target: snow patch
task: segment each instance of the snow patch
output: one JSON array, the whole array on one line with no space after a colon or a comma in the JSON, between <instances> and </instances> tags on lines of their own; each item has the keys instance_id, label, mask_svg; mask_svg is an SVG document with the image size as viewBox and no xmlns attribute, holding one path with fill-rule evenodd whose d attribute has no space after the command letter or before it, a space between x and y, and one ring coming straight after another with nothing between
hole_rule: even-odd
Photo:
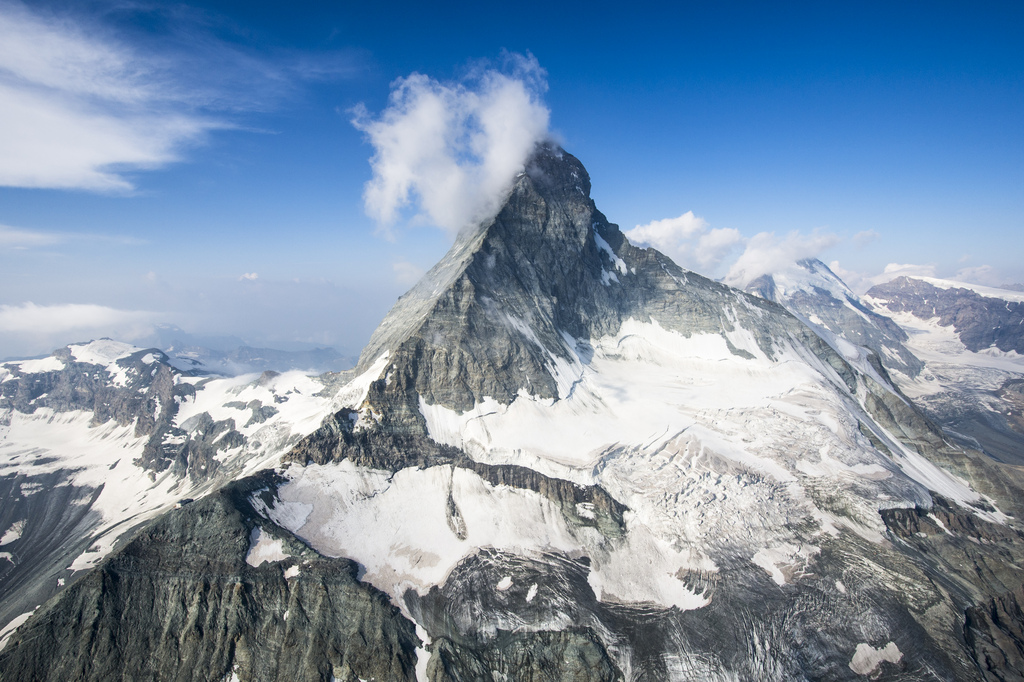
<instances>
[{"instance_id":1,"label":"snow patch","mask_svg":"<svg viewBox=\"0 0 1024 682\"><path fill-rule=\"evenodd\" d=\"M289 481L277 488L281 504L260 511L298 536L323 555L352 557L366 568L363 579L391 595L393 602L401 607L406 589L415 589L422 594L441 583L459 562L484 547L528 556L548 552L589 556L606 594L619 601L648 601L690 610L707 604L707 599L690 591L675 575L686 566L687 558L640 527L623 539L610 541L592 527L571 525L556 504L536 492L486 482L470 470L445 466L389 472L363 468L347 460L334 464L288 469ZM464 540L449 526L450 500L458 509L473 510L466 518ZM278 513L290 503L313 506L298 526L294 515ZM638 575L635 569L639 557L654 568L650 575Z\"/></svg>"},{"instance_id":2,"label":"snow patch","mask_svg":"<svg viewBox=\"0 0 1024 682\"><path fill-rule=\"evenodd\" d=\"M260 527L256 525L250 533L250 546L246 556L246 561L250 566L257 567L266 562L276 562L284 560L292 556L284 552L283 540L277 538L273 538L264 532Z\"/></svg>"},{"instance_id":3,"label":"snow patch","mask_svg":"<svg viewBox=\"0 0 1024 682\"><path fill-rule=\"evenodd\" d=\"M766 571L776 584L781 586L787 584L787 578L783 568L792 574L798 572L806 565L809 558L821 550L816 547L797 547L786 543L777 547L760 549L751 559L754 564Z\"/></svg>"},{"instance_id":4,"label":"snow patch","mask_svg":"<svg viewBox=\"0 0 1024 682\"><path fill-rule=\"evenodd\" d=\"M496 586L497 591L506 591L511 588L513 584L513 580L511 576L504 576L499 582Z\"/></svg>"},{"instance_id":5,"label":"snow patch","mask_svg":"<svg viewBox=\"0 0 1024 682\"><path fill-rule=\"evenodd\" d=\"M20 539L25 528L26 520L15 521L0 539L0 545L5 545Z\"/></svg>"},{"instance_id":6,"label":"snow patch","mask_svg":"<svg viewBox=\"0 0 1024 682\"><path fill-rule=\"evenodd\" d=\"M532 602L536 596L538 591L538 583L533 583L530 587L527 594L525 598L527 602Z\"/></svg>"},{"instance_id":7,"label":"snow patch","mask_svg":"<svg viewBox=\"0 0 1024 682\"><path fill-rule=\"evenodd\" d=\"M415 625L416 634L424 645L416 648L417 661L415 670L417 682L429 682L427 674L427 667L430 657L430 652L426 647L431 644L431 639L425 629L417 623Z\"/></svg>"},{"instance_id":8,"label":"snow patch","mask_svg":"<svg viewBox=\"0 0 1024 682\"><path fill-rule=\"evenodd\" d=\"M866 643L859 643L853 657L849 664L850 669L859 675L866 676L870 675L878 669L882 662L898 663L902 659L903 655L896 644L890 641L884 648L877 649Z\"/></svg>"},{"instance_id":9,"label":"snow patch","mask_svg":"<svg viewBox=\"0 0 1024 682\"><path fill-rule=\"evenodd\" d=\"M6 645L8 641L15 631L29 619L34 612L34 610L20 615L11 620L0 632L0 650L2 650Z\"/></svg>"},{"instance_id":10,"label":"snow patch","mask_svg":"<svg viewBox=\"0 0 1024 682\"><path fill-rule=\"evenodd\" d=\"M139 349L133 345L108 339L100 339L84 344L69 346L71 355L77 362L106 366L141 349Z\"/></svg>"},{"instance_id":11,"label":"snow patch","mask_svg":"<svg viewBox=\"0 0 1024 682\"><path fill-rule=\"evenodd\" d=\"M64 370L65 363L58 358L50 355L49 357L32 360L27 360L5 363L6 366L10 366L17 367L23 374L51 372Z\"/></svg>"},{"instance_id":12,"label":"snow patch","mask_svg":"<svg viewBox=\"0 0 1024 682\"><path fill-rule=\"evenodd\" d=\"M609 244L600 235L595 229L593 233L596 244L599 250L603 251L608 257L618 272L625 275L629 272L625 262L617 255ZM615 273L611 273L613 277Z\"/></svg>"}]
</instances>

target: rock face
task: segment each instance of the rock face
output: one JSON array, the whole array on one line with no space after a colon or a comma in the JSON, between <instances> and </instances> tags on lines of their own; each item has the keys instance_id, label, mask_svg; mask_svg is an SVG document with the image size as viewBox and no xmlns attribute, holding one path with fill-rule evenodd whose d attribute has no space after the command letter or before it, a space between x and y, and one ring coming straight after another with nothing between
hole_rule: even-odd
<instances>
[{"instance_id":1,"label":"rock face","mask_svg":"<svg viewBox=\"0 0 1024 682\"><path fill-rule=\"evenodd\" d=\"M753 335L754 344L772 358L776 338L793 336L849 381L857 381L843 359L801 324L776 306L680 268L657 250L632 247L615 224L609 223L590 197L590 177L578 159L558 148L541 148L515 183L503 208L491 222L462 235L448 254L390 311L362 353L355 372L364 372L387 354L386 380L372 384L367 400L387 433L424 433L419 400L465 413L487 397L507 406L523 391L542 399L559 399L568 391L554 367L588 360L587 340L617 333L625 320L657 320L661 326L687 337L707 333L721 335L735 355L746 358L751 352L733 345L729 335L741 327Z\"/></svg>"},{"instance_id":2,"label":"rock face","mask_svg":"<svg viewBox=\"0 0 1024 682\"><path fill-rule=\"evenodd\" d=\"M334 386L330 414L291 449L280 467L167 514L41 608L0 651L0 674L38 679L103 679L139 669L139 679L689 680L1014 680L1020 655L1024 491L1020 469L952 444L888 374L913 376L915 356L881 316L822 285L793 300L821 305L827 291L833 313L803 322L778 304L682 270L657 251L636 248L595 208L586 171L574 157L550 145L537 150L495 218L460 236L450 253L387 315L349 379ZM231 414L239 434L284 418L297 394L278 391L273 399L241 391L213 410L185 400L174 426L194 434L196 458L232 433L219 425ZM828 274L812 263L804 270L825 282Z\"/></svg>"},{"instance_id":3,"label":"rock face","mask_svg":"<svg viewBox=\"0 0 1024 682\"><path fill-rule=\"evenodd\" d=\"M383 594L357 580L357 566L349 560L320 557L289 534L257 517L247 503L247 493L270 482L251 478L170 513L143 531L116 555L43 608L0 652L0 678L7 680L271 680L415 680L417 638L413 624L403 618ZM277 559L254 565L251 539L259 522L259 532L279 546Z\"/></svg>"}]
</instances>

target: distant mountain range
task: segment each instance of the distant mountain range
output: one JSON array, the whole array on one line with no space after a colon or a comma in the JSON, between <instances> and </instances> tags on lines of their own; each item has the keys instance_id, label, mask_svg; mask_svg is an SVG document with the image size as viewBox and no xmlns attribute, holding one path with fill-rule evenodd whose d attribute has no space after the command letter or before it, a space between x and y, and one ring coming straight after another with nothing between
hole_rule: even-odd
<instances>
[{"instance_id":1,"label":"distant mountain range","mask_svg":"<svg viewBox=\"0 0 1024 682\"><path fill-rule=\"evenodd\" d=\"M149 351L107 340L60 348L52 357L0 365L0 567L1 679L294 680L1007 680L1024 678L1024 356L1023 294L927 279L899 279L858 297L821 262L807 259L738 290L682 269L657 250L637 248L596 208L583 164L556 146L545 146L516 179L498 216L459 236L451 250L387 315L352 370L309 377L300 371L220 378L208 372L229 354L188 367L188 350Z\"/></svg>"}]
</instances>

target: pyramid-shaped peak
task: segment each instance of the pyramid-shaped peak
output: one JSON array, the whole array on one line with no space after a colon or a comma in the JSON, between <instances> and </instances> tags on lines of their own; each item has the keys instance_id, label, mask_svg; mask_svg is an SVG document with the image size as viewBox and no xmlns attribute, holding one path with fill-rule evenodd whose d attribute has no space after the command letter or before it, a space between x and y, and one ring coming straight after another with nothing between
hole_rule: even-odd
<instances>
[{"instance_id":1,"label":"pyramid-shaped peak","mask_svg":"<svg viewBox=\"0 0 1024 682\"><path fill-rule=\"evenodd\" d=\"M539 144L526 164L525 169L520 177L527 177L540 194L548 196L564 196L589 198L591 189L589 174L579 160L554 143Z\"/></svg>"}]
</instances>

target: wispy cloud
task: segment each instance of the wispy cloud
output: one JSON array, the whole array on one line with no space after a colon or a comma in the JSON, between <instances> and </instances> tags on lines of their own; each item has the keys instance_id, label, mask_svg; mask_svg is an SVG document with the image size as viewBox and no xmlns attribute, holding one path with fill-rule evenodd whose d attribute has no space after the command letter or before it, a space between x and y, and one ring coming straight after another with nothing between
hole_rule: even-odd
<instances>
[{"instance_id":1,"label":"wispy cloud","mask_svg":"<svg viewBox=\"0 0 1024 682\"><path fill-rule=\"evenodd\" d=\"M872 229L857 232L852 238L854 244L859 247L864 247L880 239L881 235L876 231Z\"/></svg>"},{"instance_id":2,"label":"wispy cloud","mask_svg":"<svg viewBox=\"0 0 1024 682\"><path fill-rule=\"evenodd\" d=\"M55 244L63 240L63 236L53 233L23 229L0 224L0 251L10 249L24 249Z\"/></svg>"},{"instance_id":3,"label":"wispy cloud","mask_svg":"<svg viewBox=\"0 0 1024 682\"><path fill-rule=\"evenodd\" d=\"M856 293L862 294L875 285L888 282L900 276L917 277L937 277L936 266L931 264L927 265L890 263L885 266L882 271L875 273L845 269L837 259L829 263L829 268Z\"/></svg>"},{"instance_id":4,"label":"wispy cloud","mask_svg":"<svg viewBox=\"0 0 1024 682\"><path fill-rule=\"evenodd\" d=\"M173 89L159 77L151 62L108 36L92 34L66 17L41 16L16 3L0 3L0 102L0 186L125 191L133 186L123 175L124 169L157 167L177 159L182 145L197 141L206 131L225 125L195 111L189 103L174 95Z\"/></svg>"},{"instance_id":5,"label":"wispy cloud","mask_svg":"<svg viewBox=\"0 0 1024 682\"><path fill-rule=\"evenodd\" d=\"M546 88L546 74L533 56L507 55L505 69L479 68L461 82L441 82L419 73L394 81L388 107L375 118L361 105L354 110L353 125L364 133L375 151L371 161L374 177L367 183L364 194L365 209L384 235L393 238L392 228L405 208L412 206L417 218L452 233L494 215L517 172L521 171L535 144L548 136L549 111L541 100Z\"/></svg>"},{"instance_id":6,"label":"wispy cloud","mask_svg":"<svg viewBox=\"0 0 1024 682\"><path fill-rule=\"evenodd\" d=\"M690 211L677 217L653 221L624 232L627 238L637 245L653 247L666 254L681 266L711 277L725 271L723 279L728 284L742 288L757 277L793 267L798 260L817 256L840 241L839 236L820 230L807 234L794 231L780 238L773 232L761 232L747 239L735 228L711 228L708 222ZM744 248L737 258L735 254L739 247Z\"/></svg>"},{"instance_id":7,"label":"wispy cloud","mask_svg":"<svg viewBox=\"0 0 1024 682\"><path fill-rule=\"evenodd\" d=\"M135 237L122 235L110 235L87 233L68 233L20 228L0 224L0 251L13 250L26 250L41 247L48 247L73 242L77 243L92 242L120 245L134 245L147 243L143 240Z\"/></svg>"},{"instance_id":8,"label":"wispy cloud","mask_svg":"<svg viewBox=\"0 0 1024 682\"><path fill-rule=\"evenodd\" d=\"M203 141L211 131L237 126L229 114L273 105L301 79L333 77L343 73L340 59L297 55L273 64L220 39L186 13L166 16L170 36L128 36L73 8L56 14L7 0L0 3L0 142L0 186L72 189L105 192L124 192L134 189L127 172L160 167L180 159L187 148ZM159 12L156 8L139 6L136 11ZM146 37L146 50L133 46ZM133 6L122 6L119 11L131 13Z\"/></svg>"}]
</instances>

